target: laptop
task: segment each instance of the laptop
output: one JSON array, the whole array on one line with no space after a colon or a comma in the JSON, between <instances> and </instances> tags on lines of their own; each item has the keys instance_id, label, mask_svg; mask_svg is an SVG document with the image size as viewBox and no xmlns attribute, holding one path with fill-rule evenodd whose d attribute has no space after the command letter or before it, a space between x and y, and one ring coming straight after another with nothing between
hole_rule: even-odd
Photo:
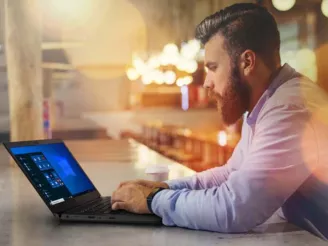
<instances>
[{"instance_id":1,"label":"laptop","mask_svg":"<svg viewBox=\"0 0 328 246\"><path fill-rule=\"evenodd\" d=\"M111 197L102 197L98 191L62 140L41 140L39 141L34 141L14 142L4 143L5 147L53 214L57 218L62 221L91 222L127 223L134 224L161 224L161 218L155 215L151 215L147 214L143 215L131 213L123 210L115 211L111 209Z\"/></svg>"}]
</instances>

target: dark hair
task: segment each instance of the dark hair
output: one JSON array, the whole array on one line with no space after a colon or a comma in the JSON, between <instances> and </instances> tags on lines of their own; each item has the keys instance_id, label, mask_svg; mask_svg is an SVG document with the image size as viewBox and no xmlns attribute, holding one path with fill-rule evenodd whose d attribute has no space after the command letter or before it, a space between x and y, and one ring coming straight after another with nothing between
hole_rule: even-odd
<instances>
[{"instance_id":1,"label":"dark hair","mask_svg":"<svg viewBox=\"0 0 328 246\"><path fill-rule=\"evenodd\" d=\"M215 34L220 33L225 39L225 45L229 54L234 62L246 49L252 50L262 58L268 67L274 69L278 60L280 63L280 36L276 22L274 18L267 9L259 5L250 3L242 3L229 6L204 19L196 28L196 39L198 39L205 45Z\"/></svg>"}]
</instances>

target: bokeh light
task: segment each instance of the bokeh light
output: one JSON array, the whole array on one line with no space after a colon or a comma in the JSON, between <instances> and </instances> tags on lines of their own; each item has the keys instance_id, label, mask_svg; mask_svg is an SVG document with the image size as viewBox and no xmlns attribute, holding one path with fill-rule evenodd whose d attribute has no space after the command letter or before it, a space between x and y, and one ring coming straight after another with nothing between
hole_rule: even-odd
<instances>
[{"instance_id":1,"label":"bokeh light","mask_svg":"<svg viewBox=\"0 0 328 246\"><path fill-rule=\"evenodd\" d=\"M328 0L323 0L321 6L322 13L327 17L328 17Z\"/></svg>"},{"instance_id":2,"label":"bokeh light","mask_svg":"<svg viewBox=\"0 0 328 246\"><path fill-rule=\"evenodd\" d=\"M273 5L277 10L282 11L287 11L291 9L295 4L296 0L272 0Z\"/></svg>"}]
</instances>

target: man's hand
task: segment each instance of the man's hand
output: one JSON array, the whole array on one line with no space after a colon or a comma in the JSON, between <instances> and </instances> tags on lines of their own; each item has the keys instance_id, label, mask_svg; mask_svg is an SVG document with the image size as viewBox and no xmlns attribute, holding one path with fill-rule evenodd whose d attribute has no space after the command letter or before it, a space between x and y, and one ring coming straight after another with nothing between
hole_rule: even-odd
<instances>
[{"instance_id":1,"label":"man's hand","mask_svg":"<svg viewBox=\"0 0 328 246\"><path fill-rule=\"evenodd\" d=\"M112 196L112 208L113 210L117 210L122 209L131 212L141 214L150 214L150 212L147 205L147 199L148 195L152 192L152 188L144 186L138 184L130 183L131 184L126 184L122 186L115 191Z\"/></svg>"},{"instance_id":2,"label":"man's hand","mask_svg":"<svg viewBox=\"0 0 328 246\"><path fill-rule=\"evenodd\" d=\"M169 189L169 187L166 183L162 182L157 182L145 180L130 180L132 181L127 181L120 183L118 189L128 184L135 184L145 186L152 189L157 188L162 188Z\"/></svg>"}]
</instances>

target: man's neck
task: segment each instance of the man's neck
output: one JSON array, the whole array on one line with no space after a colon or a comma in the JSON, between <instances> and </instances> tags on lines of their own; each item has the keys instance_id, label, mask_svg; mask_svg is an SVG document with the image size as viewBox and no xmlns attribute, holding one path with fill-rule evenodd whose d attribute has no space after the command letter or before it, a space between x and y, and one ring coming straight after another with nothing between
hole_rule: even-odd
<instances>
[{"instance_id":1,"label":"man's neck","mask_svg":"<svg viewBox=\"0 0 328 246\"><path fill-rule=\"evenodd\" d=\"M257 88L257 90L253 90L252 98L248 112L250 112L251 113L263 94L269 87L273 81L278 75L283 67L279 64L276 68L276 69L271 72L267 77L264 82L260 83L262 86Z\"/></svg>"}]
</instances>

